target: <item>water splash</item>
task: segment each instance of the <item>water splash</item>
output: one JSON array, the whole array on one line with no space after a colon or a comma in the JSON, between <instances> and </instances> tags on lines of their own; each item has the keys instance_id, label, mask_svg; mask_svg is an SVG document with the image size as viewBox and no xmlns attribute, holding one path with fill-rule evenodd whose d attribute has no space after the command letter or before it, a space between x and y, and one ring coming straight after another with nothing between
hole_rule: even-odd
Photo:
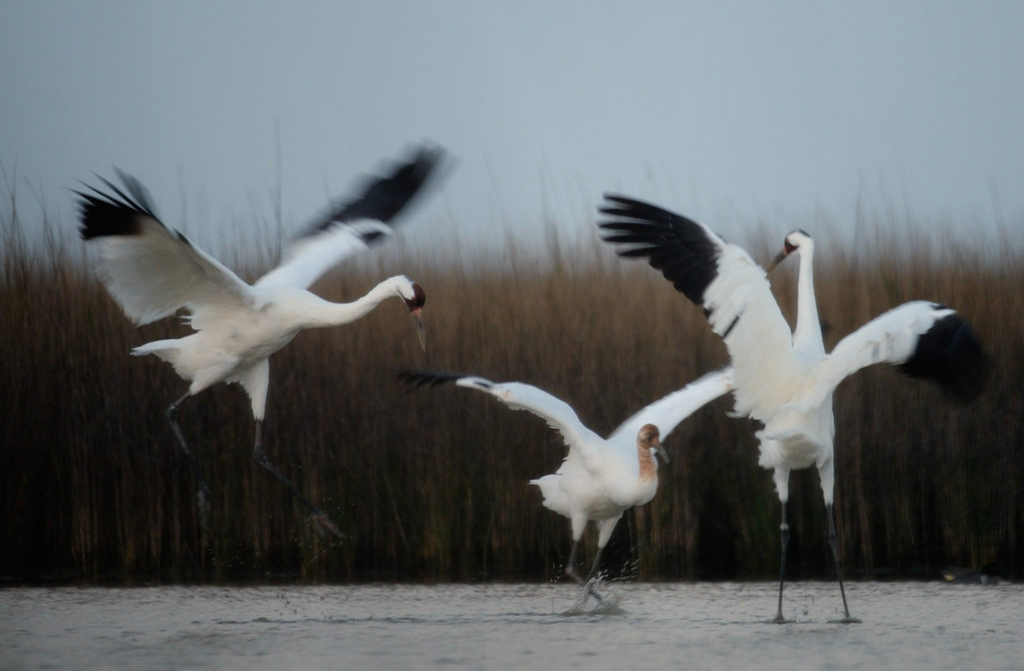
<instances>
[{"instance_id":1,"label":"water splash","mask_svg":"<svg viewBox=\"0 0 1024 671\"><path fill-rule=\"evenodd\" d=\"M625 592L621 590L616 590L605 593L597 589L602 584L596 581L593 585L594 591L603 594L600 599L586 588L582 591L579 599L567 610L562 613L563 616L590 616L623 615L627 612L619 605L625 596Z\"/></svg>"}]
</instances>

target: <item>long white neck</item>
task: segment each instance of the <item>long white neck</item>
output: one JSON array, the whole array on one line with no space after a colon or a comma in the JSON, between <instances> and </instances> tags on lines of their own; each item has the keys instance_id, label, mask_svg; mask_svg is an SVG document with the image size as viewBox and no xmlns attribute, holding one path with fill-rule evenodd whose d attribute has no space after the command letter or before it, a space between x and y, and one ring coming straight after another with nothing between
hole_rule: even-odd
<instances>
[{"instance_id":1,"label":"long white neck","mask_svg":"<svg viewBox=\"0 0 1024 671\"><path fill-rule=\"evenodd\" d=\"M639 465L638 481L657 481L657 464L655 458L651 453L651 446L638 440L637 445Z\"/></svg>"},{"instance_id":2,"label":"long white neck","mask_svg":"<svg viewBox=\"0 0 1024 671\"><path fill-rule=\"evenodd\" d=\"M798 283L798 309L796 326L793 337L794 349L804 354L808 354L824 356L824 347L814 290L813 265L813 242L807 241L800 245L799 257L800 261Z\"/></svg>"},{"instance_id":3,"label":"long white neck","mask_svg":"<svg viewBox=\"0 0 1024 671\"><path fill-rule=\"evenodd\" d=\"M324 327L347 324L358 320L365 316L387 299L400 297L397 288L400 283L409 281L401 275L384 280L364 296L350 303L334 303L319 299L304 308L304 319L306 328Z\"/></svg>"}]
</instances>

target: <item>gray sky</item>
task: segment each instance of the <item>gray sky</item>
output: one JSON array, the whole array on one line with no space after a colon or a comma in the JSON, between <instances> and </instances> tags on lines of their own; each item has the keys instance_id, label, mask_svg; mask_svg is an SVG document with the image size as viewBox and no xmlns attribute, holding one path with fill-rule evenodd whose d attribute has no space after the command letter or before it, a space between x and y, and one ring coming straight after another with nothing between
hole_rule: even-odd
<instances>
[{"instance_id":1,"label":"gray sky","mask_svg":"<svg viewBox=\"0 0 1024 671\"><path fill-rule=\"evenodd\" d=\"M995 220L993 192L1008 224L1020 227L1024 211L1024 2L527 2L157 2L7 0L0 4L0 162L44 188L47 201L69 224L74 212L66 188L118 165L148 185L166 222L180 227L184 209L190 232L202 240L230 220L247 220L253 210L272 218L269 191L275 180L275 123L280 129L284 220L297 227L360 174L424 137L445 146L458 160L440 198L432 198L423 216L439 220L452 216L462 237L537 236L545 210L577 235L604 190L618 190L652 199L708 221L726 235L737 222L759 217L783 233L821 207L842 225L852 221L858 194L877 206L892 201L922 217L939 216L957 226L988 226ZM414 240L443 240L422 223L407 230Z\"/></svg>"}]
</instances>

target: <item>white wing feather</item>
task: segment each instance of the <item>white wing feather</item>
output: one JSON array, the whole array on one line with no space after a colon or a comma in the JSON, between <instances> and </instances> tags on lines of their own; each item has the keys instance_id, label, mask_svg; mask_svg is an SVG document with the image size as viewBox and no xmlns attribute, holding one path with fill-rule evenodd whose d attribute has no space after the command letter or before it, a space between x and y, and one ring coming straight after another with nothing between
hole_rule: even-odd
<instances>
[{"instance_id":1,"label":"white wing feather","mask_svg":"<svg viewBox=\"0 0 1024 671\"><path fill-rule=\"evenodd\" d=\"M901 364L906 362L913 354L921 335L927 332L940 319L956 312L952 309L938 307L933 303L925 301L913 301L889 310L842 339L831 352L818 364L813 373L813 383L808 390L794 405L806 408L814 408L820 405L846 377L868 366L879 363Z\"/></svg>"},{"instance_id":2,"label":"white wing feather","mask_svg":"<svg viewBox=\"0 0 1024 671\"><path fill-rule=\"evenodd\" d=\"M791 331L774 298L765 272L741 247L727 242L705 224L654 205L626 197L606 194L606 203L598 209L609 218L600 222L604 240L620 246L619 255L629 258L644 257L681 292L704 309L714 332L723 338L732 360L736 412L761 418L778 405L777 376L795 368Z\"/></svg>"},{"instance_id":3,"label":"white wing feather","mask_svg":"<svg viewBox=\"0 0 1024 671\"><path fill-rule=\"evenodd\" d=\"M647 424L653 424L659 428L660 440L664 441L679 424L704 405L725 394L732 389L731 369L727 369L707 374L675 392L647 406L622 423L608 438L608 442L629 441L630 448L635 448L635 440L641 428Z\"/></svg>"},{"instance_id":4,"label":"white wing feather","mask_svg":"<svg viewBox=\"0 0 1024 671\"><path fill-rule=\"evenodd\" d=\"M791 329L783 316L773 295L765 271L739 246L719 240L722 250L718 262L718 274L705 291L704 307L711 312L708 319L713 331L723 338L731 359L735 397L735 413L763 417L777 406L778 384L785 372L794 370Z\"/></svg>"},{"instance_id":5,"label":"white wing feather","mask_svg":"<svg viewBox=\"0 0 1024 671\"><path fill-rule=\"evenodd\" d=\"M518 382L494 383L481 377L466 377L458 380L455 385L487 392L514 410L526 410L545 419L550 427L559 431L562 435L567 446L577 451L588 471L597 472L605 465L608 454L607 444L602 438L582 424L573 409L565 402L534 386Z\"/></svg>"},{"instance_id":6,"label":"white wing feather","mask_svg":"<svg viewBox=\"0 0 1024 671\"><path fill-rule=\"evenodd\" d=\"M391 234L393 221L423 189L443 157L443 151L436 147L420 146L406 160L391 165L378 176L364 178L357 195L352 198L336 203L287 249L280 265L256 282L257 286L284 285L307 289L325 272L348 257L366 250L370 244L383 234Z\"/></svg>"},{"instance_id":7,"label":"white wing feather","mask_svg":"<svg viewBox=\"0 0 1024 671\"><path fill-rule=\"evenodd\" d=\"M228 308L253 308L257 301L249 286L231 271L176 232L170 230L157 220L147 215L137 214L140 230L137 234L96 237L89 241L90 247L97 249L100 256L100 278L129 318L140 326L172 314L184 306L193 314L192 325L198 329L209 311L218 312Z\"/></svg>"},{"instance_id":8,"label":"white wing feather","mask_svg":"<svg viewBox=\"0 0 1024 671\"><path fill-rule=\"evenodd\" d=\"M380 222L367 220L345 224L336 223L324 229L295 241L286 251L282 263L255 282L255 286L277 286L284 285L307 289L323 274L336 264L369 248L363 237L371 233L392 234L392 228Z\"/></svg>"}]
</instances>

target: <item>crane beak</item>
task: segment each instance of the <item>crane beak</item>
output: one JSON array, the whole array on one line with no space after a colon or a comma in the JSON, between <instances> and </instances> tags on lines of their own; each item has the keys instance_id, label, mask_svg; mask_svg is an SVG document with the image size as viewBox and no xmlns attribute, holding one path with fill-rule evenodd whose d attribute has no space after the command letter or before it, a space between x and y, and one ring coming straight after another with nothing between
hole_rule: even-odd
<instances>
[{"instance_id":1,"label":"crane beak","mask_svg":"<svg viewBox=\"0 0 1024 671\"><path fill-rule=\"evenodd\" d=\"M670 463L670 460L667 452L661 444L659 439L654 439L652 442L652 446L655 450L657 455L666 465Z\"/></svg>"},{"instance_id":2,"label":"crane beak","mask_svg":"<svg viewBox=\"0 0 1024 671\"><path fill-rule=\"evenodd\" d=\"M769 265L766 270L766 274L771 272L785 259L788 254L788 251L784 249L777 255Z\"/></svg>"},{"instance_id":3,"label":"crane beak","mask_svg":"<svg viewBox=\"0 0 1024 671\"><path fill-rule=\"evenodd\" d=\"M426 340L425 331L423 323L422 308L413 308L411 312L417 331L418 337L423 351L426 351Z\"/></svg>"}]
</instances>

